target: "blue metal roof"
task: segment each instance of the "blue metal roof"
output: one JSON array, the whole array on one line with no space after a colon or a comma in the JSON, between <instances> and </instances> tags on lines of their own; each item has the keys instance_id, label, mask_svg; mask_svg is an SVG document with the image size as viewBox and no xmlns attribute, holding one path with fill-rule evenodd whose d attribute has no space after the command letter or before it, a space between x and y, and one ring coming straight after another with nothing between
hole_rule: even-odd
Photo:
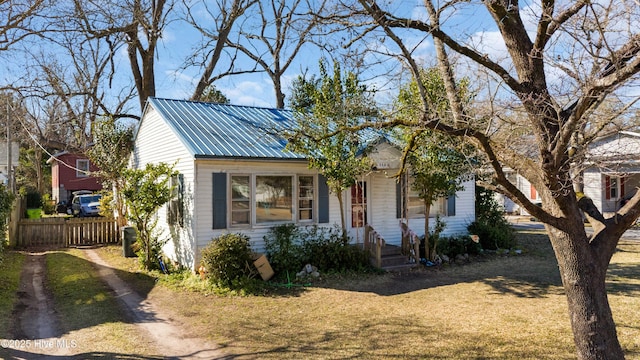
<instances>
[{"instance_id":1,"label":"blue metal roof","mask_svg":"<svg viewBox=\"0 0 640 360\"><path fill-rule=\"evenodd\" d=\"M174 131L195 158L248 158L271 159L290 159L303 160L306 156L286 150L287 141L282 135L285 130L291 130L296 128L296 122L291 110L221 104L157 98L149 98L147 106L151 106L156 109L167 123ZM374 145L379 141L383 140L392 141L380 131L373 129L365 129L359 133L363 143L363 148Z\"/></svg>"},{"instance_id":2,"label":"blue metal roof","mask_svg":"<svg viewBox=\"0 0 640 360\"><path fill-rule=\"evenodd\" d=\"M214 157L249 158L278 159L305 159L305 156L286 150L286 140L278 134L285 130L292 129L295 123L292 112L288 110L187 101L156 98L149 98L148 104L158 111L164 119L195 157L199 158Z\"/></svg>"}]
</instances>

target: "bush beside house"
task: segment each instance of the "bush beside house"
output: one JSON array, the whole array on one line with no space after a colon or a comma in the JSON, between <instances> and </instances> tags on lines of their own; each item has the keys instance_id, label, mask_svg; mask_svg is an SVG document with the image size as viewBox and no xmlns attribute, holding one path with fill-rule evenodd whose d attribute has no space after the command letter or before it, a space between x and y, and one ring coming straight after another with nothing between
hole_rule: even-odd
<instances>
[{"instance_id":1,"label":"bush beside house","mask_svg":"<svg viewBox=\"0 0 640 360\"><path fill-rule=\"evenodd\" d=\"M469 234L474 234L479 236L480 243L484 250L510 249L516 246L516 239L513 229L504 216L504 210L496 200L493 192L480 187L476 187L476 220L469 224L468 228Z\"/></svg>"}]
</instances>

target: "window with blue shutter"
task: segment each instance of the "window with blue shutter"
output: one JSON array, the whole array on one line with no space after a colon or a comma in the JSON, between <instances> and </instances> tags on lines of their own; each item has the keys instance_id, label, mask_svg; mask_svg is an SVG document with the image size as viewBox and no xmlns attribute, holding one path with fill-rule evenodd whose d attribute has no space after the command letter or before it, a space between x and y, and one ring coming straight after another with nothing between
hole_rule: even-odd
<instances>
[{"instance_id":1,"label":"window with blue shutter","mask_svg":"<svg viewBox=\"0 0 640 360\"><path fill-rule=\"evenodd\" d=\"M454 195L447 198L447 216L455 216L456 212L456 196Z\"/></svg>"}]
</instances>

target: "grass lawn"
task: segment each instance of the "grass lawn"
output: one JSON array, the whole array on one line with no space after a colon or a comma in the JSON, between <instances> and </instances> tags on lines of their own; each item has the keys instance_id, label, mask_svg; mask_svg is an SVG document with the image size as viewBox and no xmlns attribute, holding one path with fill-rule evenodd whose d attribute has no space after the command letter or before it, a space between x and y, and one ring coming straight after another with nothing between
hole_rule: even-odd
<instances>
[{"instance_id":1,"label":"grass lawn","mask_svg":"<svg viewBox=\"0 0 640 360\"><path fill-rule=\"evenodd\" d=\"M121 272L124 278L139 287L150 299L171 312L171 316L183 324L186 330L217 343L238 359L361 358L496 359L575 359L574 346L563 292L556 263L547 236L540 232L520 232L519 243L526 250L524 255L477 260L464 266L449 266L442 269L425 269L402 275L392 274L324 279L310 287L292 289L268 296L224 297L198 292L179 290L160 281L155 286L153 280L136 272L137 260L123 258L119 247L100 248L100 255ZM612 261L609 273L609 298L618 327L619 337L628 359L640 359L640 241L622 241Z\"/></svg>"},{"instance_id":2,"label":"grass lawn","mask_svg":"<svg viewBox=\"0 0 640 360\"><path fill-rule=\"evenodd\" d=\"M3 259L0 263L0 338L9 338L11 315L14 305L17 300L17 294L22 268L25 258L25 254L5 250L2 256Z\"/></svg>"}]
</instances>

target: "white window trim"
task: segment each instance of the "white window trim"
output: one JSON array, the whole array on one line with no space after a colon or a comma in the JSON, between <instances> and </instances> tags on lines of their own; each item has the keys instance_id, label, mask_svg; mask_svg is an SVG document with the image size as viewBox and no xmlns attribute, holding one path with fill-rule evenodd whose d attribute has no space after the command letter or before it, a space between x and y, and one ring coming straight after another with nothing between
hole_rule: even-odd
<instances>
[{"instance_id":1,"label":"white window trim","mask_svg":"<svg viewBox=\"0 0 640 360\"><path fill-rule=\"evenodd\" d=\"M227 200L227 227L235 229L250 228L269 228L280 224L293 223L304 225L313 224L318 222L319 201L318 198L318 185L319 179L317 174L279 173L246 173L238 172L238 173L228 173ZM256 218L256 177L270 176L274 177L279 176L292 178L292 194L296 195L292 202L292 218L289 220L274 222L257 223ZM250 219L249 224L232 224L232 183L231 178L238 176L249 176L249 187L250 193L249 197L250 215ZM299 205L299 190L298 188L300 176L310 176L313 178L312 219L308 220L300 220L298 215Z\"/></svg>"},{"instance_id":2,"label":"white window trim","mask_svg":"<svg viewBox=\"0 0 640 360\"><path fill-rule=\"evenodd\" d=\"M446 197L440 197L434 201L431 205L430 211L432 211L436 203L441 203L441 207L440 212L432 215L430 213L428 217L431 219L435 219L438 216L442 217L446 217L448 213L448 208L447 210L448 203ZM408 193L405 198L405 194L401 197L401 201L408 201L411 194L417 194L417 191L412 190L412 183L413 179L410 178L407 184L407 189ZM409 219L424 219L426 218L425 214L412 214L414 215L407 214L404 215ZM402 208L404 209L404 205ZM407 210L408 213L408 207Z\"/></svg>"},{"instance_id":3,"label":"white window trim","mask_svg":"<svg viewBox=\"0 0 640 360\"><path fill-rule=\"evenodd\" d=\"M623 198L623 194L621 194L622 190L622 184L623 178L622 176L612 175L604 175L609 177L609 187L605 187L605 191L608 192L609 197L608 201L618 201ZM616 193L617 194L615 197L611 196L611 189L614 189L615 187ZM614 188L611 183L614 179L616 183Z\"/></svg>"},{"instance_id":4,"label":"white window trim","mask_svg":"<svg viewBox=\"0 0 640 360\"><path fill-rule=\"evenodd\" d=\"M76 159L76 177L79 178L84 178L89 177L90 165L90 160L88 159ZM80 164L82 163L86 163L86 166L81 166ZM86 170L83 169L86 168Z\"/></svg>"}]
</instances>

